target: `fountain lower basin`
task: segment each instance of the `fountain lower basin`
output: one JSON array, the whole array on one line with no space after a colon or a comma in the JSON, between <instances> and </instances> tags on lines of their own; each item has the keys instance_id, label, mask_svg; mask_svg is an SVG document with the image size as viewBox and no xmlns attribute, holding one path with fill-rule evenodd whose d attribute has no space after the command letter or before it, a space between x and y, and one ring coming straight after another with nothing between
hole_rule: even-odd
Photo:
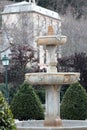
<instances>
[{"instance_id":1,"label":"fountain lower basin","mask_svg":"<svg viewBox=\"0 0 87 130\"><path fill-rule=\"evenodd\" d=\"M44 121L42 120L29 120L27 121L20 121L16 122L17 130L32 130L30 129L35 130L87 130L87 120L62 120L63 124L63 126L61 127L44 127L43 123L44 125Z\"/></svg>"},{"instance_id":2,"label":"fountain lower basin","mask_svg":"<svg viewBox=\"0 0 87 130\"><path fill-rule=\"evenodd\" d=\"M79 78L80 74L78 73L72 73L68 72L70 73L27 73L25 76L26 82L27 80L30 84L37 85L37 84L41 85L45 84L43 85L58 85L67 84L71 84L77 82Z\"/></svg>"}]
</instances>

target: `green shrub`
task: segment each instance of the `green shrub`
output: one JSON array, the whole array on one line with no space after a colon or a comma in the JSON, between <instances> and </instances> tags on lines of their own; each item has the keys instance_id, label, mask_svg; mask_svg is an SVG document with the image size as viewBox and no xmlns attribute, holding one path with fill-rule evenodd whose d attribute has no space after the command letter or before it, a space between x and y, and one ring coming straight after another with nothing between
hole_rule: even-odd
<instances>
[{"instance_id":1,"label":"green shrub","mask_svg":"<svg viewBox=\"0 0 87 130\"><path fill-rule=\"evenodd\" d=\"M65 119L78 120L82 120L87 119L87 95L84 88L78 83L77 83L70 85L70 86L67 90L62 100L60 109L61 117L61 118Z\"/></svg>"},{"instance_id":2,"label":"green shrub","mask_svg":"<svg viewBox=\"0 0 87 130\"><path fill-rule=\"evenodd\" d=\"M40 100L42 104L45 104L45 89L41 89L43 88L36 90L35 91L37 95L38 95Z\"/></svg>"},{"instance_id":3,"label":"green shrub","mask_svg":"<svg viewBox=\"0 0 87 130\"><path fill-rule=\"evenodd\" d=\"M5 98L6 92L5 84L4 83L0 83L0 90L3 94Z\"/></svg>"},{"instance_id":4,"label":"green shrub","mask_svg":"<svg viewBox=\"0 0 87 130\"><path fill-rule=\"evenodd\" d=\"M0 90L5 98L7 98L7 93L8 95L9 104L11 99L10 93L11 95L10 89L10 85L8 83L8 94L7 91L6 84L4 83L0 83Z\"/></svg>"},{"instance_id":5,"label":"green shrub","mask_svg":"<svg viewBox=\"0 0 87 130\"><path fill-rule=\"evenodd\" d=\"M62 99L69 86L70 85L62 85L61 89L60 90L60 101L62 101Z\"/></svg>"},{"instance_id":6,"label":"green shrub","mask_svg":"<svg viewBox=\"0 0 87 130\"><path fill-rule=\"evenodd\" d=\"M44 117L44 112L40 101L34 90L31 85L30 85L26 82L24 83L23 83L21 87L20 88L20 89L14 97L12 102L11 104L11 108L15 118L21 120L35 119L40 120L38 119L43 119Z\"/></svg>"},{"instance_id":7,"label":"green shrub","mask_svg":"<svg viewBox=\"0 0 87 130\"><path fill-rule=\"evenodd\" d=\"M16 130L15 123L14 124L13 116L10 109L9 108L9 107L6 101L5 100L5 99L0 91L0 130Z\"/></svg>"}]
</instances>

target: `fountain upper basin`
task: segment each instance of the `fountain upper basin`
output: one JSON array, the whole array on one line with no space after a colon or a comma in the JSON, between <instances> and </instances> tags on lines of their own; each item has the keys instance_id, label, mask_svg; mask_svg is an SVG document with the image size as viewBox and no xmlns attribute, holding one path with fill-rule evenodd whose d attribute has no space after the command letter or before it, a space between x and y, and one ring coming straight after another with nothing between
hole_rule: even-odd
<instances>
[{"instance_id":1,"label":"fountain upper basin","mask_svg":"<svg viewBox=\"0 0 87 130\"><path fill-rule=\"evenodd\" d=\"M25 80L29 82L30 84L37 85L58 85L67 84L71 84L77 82L79 78L80 74L78 73L73 73L69 72L67 73L27 73L25 76Z\"/></svg>"},{"instance_id":2,"label":"fountain upper basin","mask_svg":"<svg viewBox=\"0 0 87 130\"><path fill-rule=\"evenodd\" d=\"M66 43L67 39L67 37L63 35L59 36L55 35L50 35L46 36L40 36L37 40L37 45L64 45L62 44Z\"/></svg>"}]
</instances>

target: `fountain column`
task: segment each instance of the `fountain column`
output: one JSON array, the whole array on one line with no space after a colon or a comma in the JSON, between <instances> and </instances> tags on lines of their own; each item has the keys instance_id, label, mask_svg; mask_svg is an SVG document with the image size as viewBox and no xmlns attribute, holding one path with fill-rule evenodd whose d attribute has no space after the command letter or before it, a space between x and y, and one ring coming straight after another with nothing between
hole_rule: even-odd
<instances>
[{"instance_id":1,"label":"fountain column","mask_svg":"<svg viewBox=\"0 0 87 130\"><path fill-rule=\"evenodd\" d=\"M60 118L60 86L53 84L55 85L50 85L49 87L49 84L46 88L46 109L45 118L44 125L47 126L54 126L58 125L56 123L56 118L57 120L59 116ZM57 59L55 54L56 50L56 45L46 45L47 52L46 57L46 64L48 65L47 69L47 73L55 73L55 74L57 73L57 69L56 65L57 63Z\"/></svg>"},{"instance_id":2,"label":"fountain column","mask_svg":"<svg viewBox=\"0 0 87 130\"><path fill-rule=\"evenodd\" d=\"M60 116L60 86L58 87L55 85L51 86L47 86L46 89L46 109L45 118L44 125L47 126L56 126L57 124L56 125L56 121Z\"/></svg>"}]
</instances>

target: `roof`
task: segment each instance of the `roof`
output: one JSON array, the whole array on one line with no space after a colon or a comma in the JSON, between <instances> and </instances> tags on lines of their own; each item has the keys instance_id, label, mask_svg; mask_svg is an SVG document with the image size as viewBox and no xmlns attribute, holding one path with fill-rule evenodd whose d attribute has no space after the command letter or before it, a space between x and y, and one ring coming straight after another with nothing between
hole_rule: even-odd
<instances>
[{"instance_id":1,"label":"roof","mask_svg":"<svg viewBox=\"0 0 87 130\"><path fill-rule=\"evenodd\" d=\"M14 3L16 4L6 5L4 8L4 10L1 14L3 15L15 13L29 12L35 12L46 16L51 17L55 19L59 19L60 21L60 17L58 13L47 9L39 6L34 3L30 2L22 1L23 2Z\"/></svg>"}]
</instances>

